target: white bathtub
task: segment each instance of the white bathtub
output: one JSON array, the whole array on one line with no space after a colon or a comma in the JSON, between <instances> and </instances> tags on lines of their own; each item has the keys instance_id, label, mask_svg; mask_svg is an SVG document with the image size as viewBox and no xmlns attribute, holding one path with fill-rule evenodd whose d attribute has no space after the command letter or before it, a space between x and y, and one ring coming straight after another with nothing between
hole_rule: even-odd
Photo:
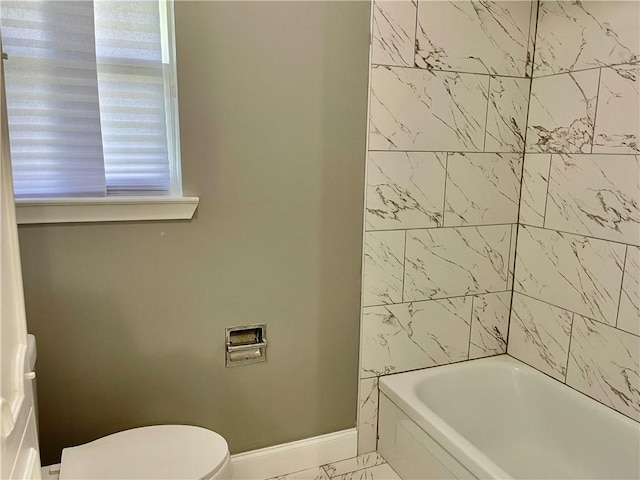
<instances>
[{"instance_id":1,"label":"white bathtub","mask_svg":"<svg viewBox=\"0 0 640 480\"><path fill-rule=\"evenodd\" d=\"M595 479L640 478L640 424L606 407L509 356L488 358L384 377L380 378L379 451L403 479L490 478L539 479Z\"/></svg>"}]
</instances>

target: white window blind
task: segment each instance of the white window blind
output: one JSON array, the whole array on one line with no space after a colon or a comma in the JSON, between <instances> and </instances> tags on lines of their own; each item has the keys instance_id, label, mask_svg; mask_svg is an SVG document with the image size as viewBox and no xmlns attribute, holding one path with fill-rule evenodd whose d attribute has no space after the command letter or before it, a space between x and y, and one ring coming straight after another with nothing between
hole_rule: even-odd
<instances>
[{"instance_id":1,"label":"white window blind","mask_svg":"<svg viewBox=\"0 0 640 480\"><path fill-rule=\"evenodd\" d=\"M167 195L176 193L175 158L172 151L171 85L172 69L163 50L168 48L161 0L96 1L2 0L0 10L0 24L3 48L9 57L5 64L7 101L15 191L18 198L85 197L124 195Z\"/></svg>"}]
</instances>

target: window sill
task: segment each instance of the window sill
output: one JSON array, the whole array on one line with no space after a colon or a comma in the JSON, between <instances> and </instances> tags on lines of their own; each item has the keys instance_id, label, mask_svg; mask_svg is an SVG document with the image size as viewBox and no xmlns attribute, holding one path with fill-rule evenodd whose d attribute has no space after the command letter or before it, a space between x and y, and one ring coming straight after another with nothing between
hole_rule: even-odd
<instances>
[{"instance_id":1,"label":"window sill","mask_svg":"<svg viewBox=\"0 0 640 480\"><path fill-rule=\"evenodd\" d=\"M180 220L191 219L199 203L199 197L107 197L103 198L36 199L16 199L16 215L18 224L82 223L87 222L110 222L160 220Z\"/></svg>"}]
</instances>

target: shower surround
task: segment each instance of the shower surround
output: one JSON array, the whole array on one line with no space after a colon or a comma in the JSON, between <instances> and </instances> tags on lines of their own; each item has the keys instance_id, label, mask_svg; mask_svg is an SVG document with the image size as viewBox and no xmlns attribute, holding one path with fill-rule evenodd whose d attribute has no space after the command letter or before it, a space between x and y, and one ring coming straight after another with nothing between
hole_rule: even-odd
<instances>
[{"instance_id":1,"label":"shower surround","mask_svg":"<svg viewBox=\"0 0 640 480\"><path fill-rule=\"evenodd\" d=\"M378 378L384 375L504 353L508 353L637 420L640 414L638 369L640 322L638 295L640 229L638 151L638 36L639 2L402 1L374 1L365 230L359 404L359 452L376 449Z\"/></svg>"}]
</instances>

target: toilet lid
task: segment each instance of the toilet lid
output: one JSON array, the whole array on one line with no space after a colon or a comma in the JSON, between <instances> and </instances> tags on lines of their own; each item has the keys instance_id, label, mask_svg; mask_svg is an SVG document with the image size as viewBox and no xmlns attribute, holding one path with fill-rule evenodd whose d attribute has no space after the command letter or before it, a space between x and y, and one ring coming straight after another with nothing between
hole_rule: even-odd
<instances>
[{"instance_id":1,"label":"toilet lid","mask_svg":"<svg viewBox=\"0 0 640 480\"><path fill-rule=\"evenodd\" d=\"M163 425L138 428L119 432L79 446L63 449L59 480L78 479L89 480L110 479L166 479L178 480L191 479L195 480L209 477L219 470L228 458L228 446L223 437L212 431L200 427L177 425Z\"/></svg>"}]
</instances>

